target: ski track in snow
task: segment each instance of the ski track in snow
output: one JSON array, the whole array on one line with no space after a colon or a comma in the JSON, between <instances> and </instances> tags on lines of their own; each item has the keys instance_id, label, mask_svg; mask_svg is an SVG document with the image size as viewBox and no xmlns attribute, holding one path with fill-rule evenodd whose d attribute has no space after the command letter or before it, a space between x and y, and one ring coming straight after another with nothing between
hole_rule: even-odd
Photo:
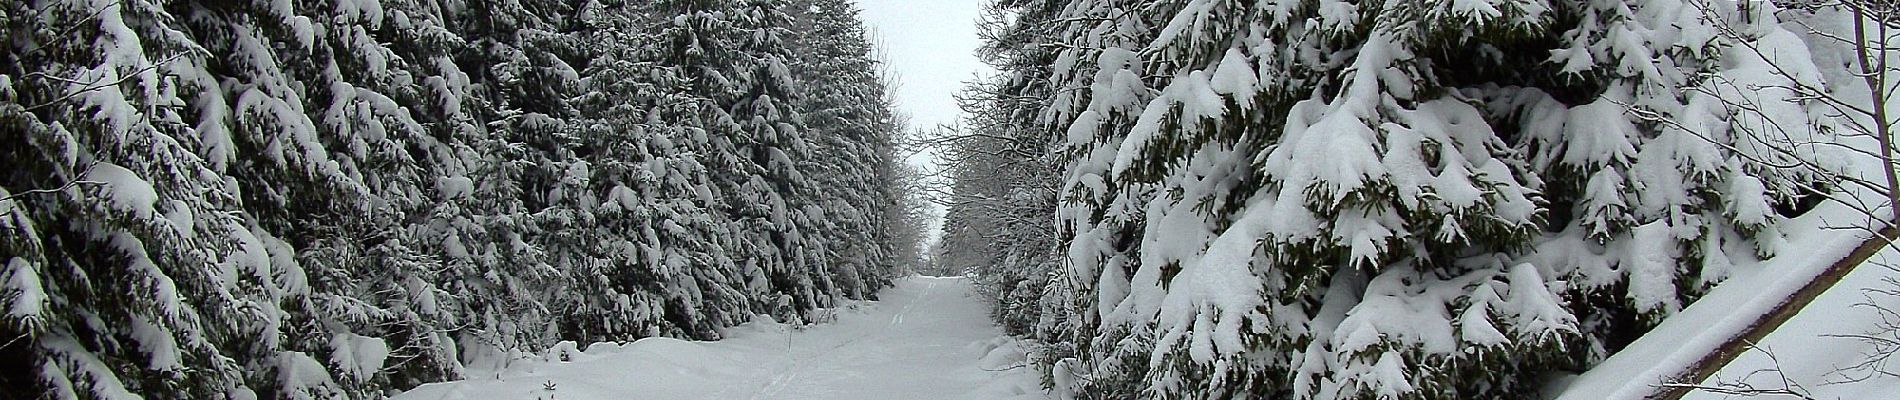
<instances>
[{"instance_id":1,"label":"ski track in snow","mask_svg":"<svg viewBox=\"0 0 1900 400\"><path fill-rule=\"evenodd\" d=\"M971 284L962 278L912 277L883 292L883 301L862 303L857 309L839 310L837 321L800 328L764 321L732 328L727 339L715 342L697 342L666 338L650 338L623 345L610 343L596 344L561 361L558 352L545 359L519 360L498 370L470 370L468 380L425 385L394 397L398 400L525 399L571 400L620 399L1047 399L1031 369L1023 366L1023 349L989 320L984 304L969 295Z\"/></svg>"}]
</instances>

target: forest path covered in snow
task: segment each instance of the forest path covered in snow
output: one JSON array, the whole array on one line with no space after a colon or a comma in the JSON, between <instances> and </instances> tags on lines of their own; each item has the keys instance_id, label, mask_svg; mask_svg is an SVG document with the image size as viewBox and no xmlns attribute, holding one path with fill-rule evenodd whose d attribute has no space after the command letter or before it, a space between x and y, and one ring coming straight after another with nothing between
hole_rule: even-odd
<instances>
[{"instance_id":1,"label":"forest path covered in snow","mask_svg":"<svg viewBox=\"0 0 1900 400\"><path fill-rule=\"evenodd\" d=\"M519 360L503 368L469 371L469 380L425 385L395 397L399 400L526 399L575 400L622 399L1043 399L1044 395L1019 346L989 320L984 304L972 296L970 282L961 278L911 277L882 292L881 301L861 303L854 309L838 310L837 321L798 328L768 321L756 322L731 329L728 339L715 342L697 342L652 337L623 345L606 343L590 346L584 351L554 349L544 360Z\"/></svg>"}]
</instances>

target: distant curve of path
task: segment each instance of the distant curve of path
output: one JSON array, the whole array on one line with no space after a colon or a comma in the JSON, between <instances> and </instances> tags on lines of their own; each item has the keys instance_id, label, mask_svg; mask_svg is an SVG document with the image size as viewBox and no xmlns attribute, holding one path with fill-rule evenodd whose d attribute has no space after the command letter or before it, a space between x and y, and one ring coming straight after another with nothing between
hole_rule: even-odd
<instances>
[{"instance_id":1,"label":"distant curve of path","mask_svg":"<svg viewBox=\"0 0 1900 400\"><path fill-rule=\"evenodd\" d=\"M555 351L545 360L524 360L494 371L470 371L470 380L425 385L394 397L398 400L524 399L574 400L613 399L910 399L927 400L1000 399L1046 399L1019 347L986 317L986 307L970 295L970 282L961 278L911 277L880 294L882 300L839 312L838 321L799 328L768 322L757 322L733 329L726 341L695 342L664 338L648 338L625 345L599 344L582 351Z\"/></svg>"}]
</instances>

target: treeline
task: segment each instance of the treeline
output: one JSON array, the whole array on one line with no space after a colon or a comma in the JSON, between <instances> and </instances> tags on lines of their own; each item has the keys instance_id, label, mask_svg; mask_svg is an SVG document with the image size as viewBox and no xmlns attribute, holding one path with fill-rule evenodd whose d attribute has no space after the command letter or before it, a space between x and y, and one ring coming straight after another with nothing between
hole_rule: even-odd
<instances>
[{"instance_id":1,"label":"treeline","mask_svg":"<svg viewBox=\"0 0 1900 400\"><path fill-rule=\"evenodd\" d=\"M0 235L0 399L250 399L377 398L414 385L462 377L464 362L536 352L558 341L626 341L654 335L716 340L725 328L765 314L787 321L811 321L843 299L865 299L918 262L919 229L896 144L901 127L854 6L846 0L264 0L246 1L53 0L0 2Z\"/></svg>"},{"instance_id":2,"label":"treeline","mask_svg":"<svg viewBox=\"0 0 1900 400\"><path fill-rule=\"evenodd\" d=\"M1003 73L972 85L965 97L969 120L946 138L953 188L939 267L973 272L1006 329L1042 342L1037 364L1052 388L1075 398L1442 399L1535 398L1553 376L1588 369L1727 277L1734 268L1783 251L1779 223L1811 206L1836 178L1811 167L1832 162L1805 158L1842 128L1834 110L1804 90L1858 86L1846 44L1815 37L1854 37L1839 7L1817 4L1789 10L1764 2L1606 0L1430 2L1175 0L997 0L985 24L984 57Z\"/></svg>"}]
</instances>

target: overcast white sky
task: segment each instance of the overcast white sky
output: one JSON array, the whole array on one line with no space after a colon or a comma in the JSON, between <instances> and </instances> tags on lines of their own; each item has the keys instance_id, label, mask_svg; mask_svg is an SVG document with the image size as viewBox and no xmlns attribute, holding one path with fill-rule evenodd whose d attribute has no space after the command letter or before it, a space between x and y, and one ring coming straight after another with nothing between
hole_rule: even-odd
<instances>
[{"instance_id":1,"label":"overcast white sky","mask_svg":"<svg viewBox=\"0 0 1900 400\"><path fill-rule=\"evenodd\" d=\"M980 45L975 26L982 5L989 0L857 0L863 11L862 17L872 29L874 40L878 40L887 53L889 65L898 75L897 99L901 110L912 116L912 124L916 127L928 127L956 122L960 113L952 96L979 71L988 72L987 66L978 61L973 52Z\"/></svg>"},{"instance_id":2,"label":"overcast white sky","mask_svg":"<svg viewBox=\"0 0 1900 400\"><path fill-rule=\"evenodd\" d=\"M896 97L899 109L910 116L912 129L920 129L958 122L961 114L953 96L979 73L988 74L992 71L977 59L973 52L981 45L976 33L976 23L983 5L990 0L856 0L863 12L861 16L870 27L873 38L884 51L888 68L897 75ZM929 223L927 241L933 243L939 239L944 209L938 205L935 217ZM935 157L927 152L911 157L911 163L927 170L936 170Z\"/></svg>"}]
</instances>

